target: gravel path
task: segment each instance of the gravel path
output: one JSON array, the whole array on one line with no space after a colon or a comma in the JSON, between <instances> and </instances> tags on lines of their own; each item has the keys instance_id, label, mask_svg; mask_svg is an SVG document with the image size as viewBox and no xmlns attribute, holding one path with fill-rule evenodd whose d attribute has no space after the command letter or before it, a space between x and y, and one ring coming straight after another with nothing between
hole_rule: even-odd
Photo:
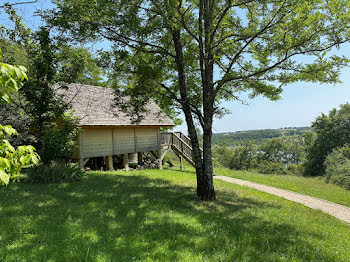
<instances>
[{"instance_id":1,"label":"gravel path","mask_svg":"<svg viewBox=\"0 0 350 262\"><path fill-rule=\"evenodd\" d=\"M345 222L350 224L350 208L331 202L317 198L305 195L291 191L261 184L256 183L239 179L232 178L224 176L214 176L214 178L220 180L231 183L249 187L261 191L284 198L294 202L300 203L310 208L315 209L321 210L321 211L337 218Z\"/></svg>"}]
</instances>

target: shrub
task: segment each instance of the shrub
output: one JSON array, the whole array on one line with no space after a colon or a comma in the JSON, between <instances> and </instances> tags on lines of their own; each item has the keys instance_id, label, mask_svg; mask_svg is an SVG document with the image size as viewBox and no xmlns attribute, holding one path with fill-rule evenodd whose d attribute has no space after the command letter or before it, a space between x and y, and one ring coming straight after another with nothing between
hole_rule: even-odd
<instances>
[{"instance_id":1,"label":"shrub","mask_svg":"<svg viewBox=\"0 0 350 262\"><path fill-rule=\"evenodd\" d=\"M268 161L262 161L258 164L257 169L257 170L259 173L266 174L276 174L283 175L287 174L287 169L285 165L281 163L279 163Z\"/></svg>"},{"instance_id":2,"label":"shrub","mask_svg":"<svg viewBox=\"0 0 350 262\"><path fill-rule=\"evenodd\" d=\"M235 147L233 151L232 155L230 159L229 168L239 170L247 170L256 167L257 162L256 155L256 145L252 142L254 141L246 141L243 145Z\"/></svg>"},{"instance_id":3,"label":"shrub","mask_svg":"<svg viewBox=\"0 0 350 262\"><path fill-rule=\"evenodd\" d=\"M222 166L226 167L231 168L230 164L232 156L233 156L233 151L227 147L225 146L215 146L213 149L214 165L215 167Z\"/></svg>"},{"instance_id":4,"label":"shrub","mask_svg":"<svg viewBox=\"0 0 350 262\"><path fill-rule=\"evenodd\" d=\"M289 164L287 168L287 171L288 175L292 175L301 176L304 174L304 166L301 164Z\"/></svg>"},{"instance_id":5,"label":"shrub","mask_svg":"<svg viewBox=\"0 0 350 262\"><path fill-rule=\"evenodd\" d=\"M78 164L74 163L68 163L68 164L61 162L51 162L47 164L41 164L37 166L31 167L26 170L26 176L25 182L33 184L38 183L47 183L68 182L77 181L81 180L85 172L80 168Z\"/></svg>"},{"instance_id":6,"label":"shrub","mask_svg":"<svg viewBox=\"0 0 350 262\"><path fill-rule=\"evenodd\" d=\"M348 144L343 147L336 149L330 154L326 157L325 164L326 182L330 182L341 186L349 190L350 190L350 145Z\"/></svg>"},{"instance_id":7,"label":"shrub","mask_svg":"<svg viewBox=\"0 0 350 262\"><path fill-rule=\"evenodd\" d=\"M63 114L59 120L51 123L44 126L42 140L43 146L40 151L41 158L44 163L47 164L51 161L58 161L65 158L72 156L74 152L77 147L77 137L80 131L76 124L78 120L74 118L71 114Z\"/></svg>"}]
</instances>

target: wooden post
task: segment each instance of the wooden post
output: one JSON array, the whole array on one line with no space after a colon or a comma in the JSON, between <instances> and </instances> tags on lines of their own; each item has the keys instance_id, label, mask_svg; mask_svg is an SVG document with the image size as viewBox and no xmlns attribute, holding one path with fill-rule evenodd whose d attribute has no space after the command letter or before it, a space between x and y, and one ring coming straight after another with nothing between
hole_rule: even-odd
<instances>
[{"instance_id":1,"label":"wooden post","mask_svg":"<svg viewBox=\"0 0 350 262\"><path fill-rule=\"evenodd\" d=\"M111 155L109 156L107 156L106 159L106 166L107 170L111 170L110 171L114 170L113 163L113 156Z\"/></svg>"},{"instance_id":2,"label":"wooden post","mask_svg":"<svg viewBox=\"0 0 350 262\"><path fill-rule=\"evenodd\" d=\"M142 160L143 156L143 153L142 152L138 152L138 165L140 165L141 167L143 160L143 158Z\"/></svg>"},{"instance_id":3,"label":"wooden post","mask_svg":"<svg viewBox=\"0 0 350 262\"><path fill-rule=\"evenodd\" d=\"M85 166L83 155L82 137L82 131L78 136L78 146L79 144L78 148L79 160L79 164L81 169L84 169L84 164Z\"/></svg>"},{"instance_id":4,"label":"wooden post","mask_svg":"<svg viewBox=\"0 0 350 262\"><path fill-rule=\"evenodd\" d=\"M79 159L79 164L80 168L84 169L84 164L85 166L84 159L82 158Z\"/></svg>"},{"instance_id":5,"label":"wooden post","mask_svg":"<svg viewBox=\"0 0 350 262\"><path fill-rule=\"evenodd\" d=\"M124 153L126 154L123 154L123 167L126 171L129 170L129 164L128 153Z\"/></svg>"},{"instance_id":6,"label":"wooden post","mask_svg":"<svg viewBox=\"0 0 350 262\"><path fill-rule=\"evenodd\" d=\"M161 150L158 150L158 155L159 169L163 170L162 169L162 161Z\"/></svg>"},{"instance_id":7,"label":"wooden post","mask_svg":"<svg viewBox=\"0 0 350 262\"><path fill-rule=\"evenodd\" d=\"M182 172L183 170L183 157L181 156L179 156L180 162L180 166Z\"/></svg>"},{"instance_id":8,"label":"wooden post","mask_svg":"<svg viewBox=\"0 0 350 262\"><path fill-rule=\"evenodd\" d=\"M162 169L162 151L161 136L160 127L158 130L158 158L157 156L159 164L159 169Z\"/></svg>"}]
</instances>

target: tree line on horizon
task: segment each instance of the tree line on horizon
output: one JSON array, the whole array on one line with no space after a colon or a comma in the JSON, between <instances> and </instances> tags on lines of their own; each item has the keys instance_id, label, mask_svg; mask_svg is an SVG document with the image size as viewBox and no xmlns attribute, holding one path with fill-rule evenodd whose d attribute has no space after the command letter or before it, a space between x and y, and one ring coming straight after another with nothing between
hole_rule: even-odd
<instances>
[{"instance_id":1,"label":"tree line on horizon","mask_svg":"<svg viewBox=\"0 0 350 262\"><path fill-rule=\"evenodd\" d=\"M213 141L213 145L227 146L230 147L237 145L243 144L247 140L254 140L255 143L260 143L268 139L282 137L291 137L295 138L300 137L307 132L311 131L311 127L284 127L286 128L270 129L265 129L251 130L231 132L219 133L214 133L212 141Z\"/></svg>"}]
</instances>

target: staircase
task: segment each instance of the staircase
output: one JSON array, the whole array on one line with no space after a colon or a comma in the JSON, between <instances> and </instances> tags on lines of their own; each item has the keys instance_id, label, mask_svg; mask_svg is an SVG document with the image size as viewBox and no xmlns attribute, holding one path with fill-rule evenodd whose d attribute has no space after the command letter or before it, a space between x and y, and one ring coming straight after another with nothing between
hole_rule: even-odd
<instances>
[{"instance_id":1,"label":"staircase","mask_svg":"<svg viewBox=\"0 0 350 262\"><path fill-rule=\"evenodd\" d=\"M181 132L163 132L161 135L161 139L162 147L166 147L171 148L178 157L183 157L187 161L193 166L195 165L193 157L193 152L191 140L188 136L185 135ZM200 147L201 153L201 155L203 155L203 151Z\"/></svg>"}]
</instances>

